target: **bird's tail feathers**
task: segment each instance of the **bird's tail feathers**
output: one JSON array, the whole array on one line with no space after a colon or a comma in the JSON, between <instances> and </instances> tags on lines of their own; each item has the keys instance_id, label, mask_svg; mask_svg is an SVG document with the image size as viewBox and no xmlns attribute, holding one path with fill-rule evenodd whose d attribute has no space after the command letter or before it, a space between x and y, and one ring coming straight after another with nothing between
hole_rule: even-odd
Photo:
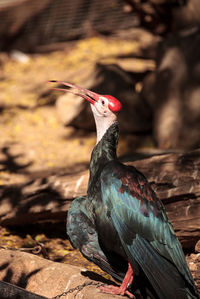
<instances>
[{"instance_id":1,"label":"bird's tail feathers","mask_svg":"<svg viewBox=\"0 0 200 299\"><path fill-rule=\"evenodd\" d=\"M158 295L159 299L176 299L200 299L196 289L194 285L190 285L178 271L175 266L166 259L157 253L147 241L141 237L137 237L133 244L128 247L128 251L127 253L131 262L132 256L140 266L150 282L152 286ZM135 262L133 260L133 265Z\"/></svg>"}]
</instances>

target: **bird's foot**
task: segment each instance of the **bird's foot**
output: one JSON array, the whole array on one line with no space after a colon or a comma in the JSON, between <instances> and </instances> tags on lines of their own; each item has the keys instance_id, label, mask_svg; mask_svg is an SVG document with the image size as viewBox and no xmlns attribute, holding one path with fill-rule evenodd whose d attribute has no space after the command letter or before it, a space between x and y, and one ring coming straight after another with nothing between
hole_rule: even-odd
<instances>
[{"instance_id":1,"label":"bird's foot","mask_svg":"<svg viewBox=\"0 0 200 299\"><path fill-rule=\"evenodd\" d=\"M111 285L104 285L99 287L100 291L104 293L116 295L122 295L122 296L126 295L130 298L134 299L136 297L133 294L126 289L122 288L121 286L119 287Z\"/></svg>"}]
</instances>

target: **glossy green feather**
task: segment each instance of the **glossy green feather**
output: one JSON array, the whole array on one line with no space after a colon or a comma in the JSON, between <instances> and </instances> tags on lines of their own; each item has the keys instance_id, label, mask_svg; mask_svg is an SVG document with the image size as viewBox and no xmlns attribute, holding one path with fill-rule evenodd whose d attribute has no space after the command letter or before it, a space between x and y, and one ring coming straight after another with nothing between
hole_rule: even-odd
<instances>
[{"instance_id":1,"label":"glossy green feather","mask_svg":"<svg viewBox=\"0 0 200 299\"><path fill-rule=\"evenodd\" d=\"M127 167L119 163L109 164L104 170L101 175L101 184L102 196L104 204L110 208L111 212L111 218L117 231L130 260L134 257L145 272L146 267L144 268L142 260L143 258L140 253L140 258L136 258L135 240L139 239L144 240L144 244L148 244L148 248L155 251L154 255L158 255L157 261L153 262L153 256L151 262L149 262L149 269L157 263L165 262L165 259L169 261L169 269L172 263L184 278L188 281L189 285L193 286L194 282L192 276L185 260L185 257L180 244L176 236L173 228L166 215L165 209L161 202L157 199L155 194L153 199L151 200L146 199L140 191L140 198L142 195L142 205L141 203L141 199L137 198L137 193L135 197L131 195L128 184L127 184L125 192L120 192L122 185L122 181L116 177L118 172L124 171L129 179L130 179L136 170L133 168ZM137 175L141 176L143 183L147 189L151 188L146 179L139 173ZM149 275L150 277L154 278L154 275Z\"/></svg>"}]
</instances>

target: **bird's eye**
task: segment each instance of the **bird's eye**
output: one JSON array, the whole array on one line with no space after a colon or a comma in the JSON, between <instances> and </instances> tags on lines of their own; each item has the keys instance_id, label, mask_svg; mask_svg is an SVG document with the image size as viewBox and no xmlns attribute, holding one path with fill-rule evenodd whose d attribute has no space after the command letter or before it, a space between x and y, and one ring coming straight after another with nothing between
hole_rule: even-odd
<instances>
[{"instance_id":1,"label":"bird's eye","mask_svg":"<svg viewBox=\"0 0 200 299\"><path fill-rule=\"evenodd\" d=\"M101 103L103 104L101 105L105 105L105 101L103 99Z\"/></svg>"}]
</instances>

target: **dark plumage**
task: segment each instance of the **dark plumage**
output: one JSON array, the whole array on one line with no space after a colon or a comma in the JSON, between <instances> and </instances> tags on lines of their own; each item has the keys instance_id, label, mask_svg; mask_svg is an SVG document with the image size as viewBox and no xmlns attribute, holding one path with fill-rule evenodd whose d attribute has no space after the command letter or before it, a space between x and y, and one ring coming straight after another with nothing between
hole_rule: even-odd
<instances>
[{"instance_id":1,"label":"dark plumage","mask_svg":"<svg viewBox=\"0 0 200 299\"><path fill-rule=\"evenodd\" d=\"M125 278L120 288L110 287L101 288L105 292L119 294L126 294L132 298L138 294L143 298L180 299L199 298L192 276L186 262L181 246L167 217L163 204L156 196L145 177L133 167L124 165L117 160L116 151L118 140L118 125L115 117L116 113L109 105L109 98L88 91L75 86L80 91L84 94L85 100L89 96L96 123L98 139L97 144L93 150L90 165L90 177L86 196L75 199L72 203L68 212L67 225L67 232L73 246L79 249L82 254L116 279L121 281ZM111 117L112 121L107 121L107 126L103 126L103 132L101 132L101 121L106 122L105 117ZM64 83L68 86L74 87L72 84Z\"/></svg>"}]
</instances>

